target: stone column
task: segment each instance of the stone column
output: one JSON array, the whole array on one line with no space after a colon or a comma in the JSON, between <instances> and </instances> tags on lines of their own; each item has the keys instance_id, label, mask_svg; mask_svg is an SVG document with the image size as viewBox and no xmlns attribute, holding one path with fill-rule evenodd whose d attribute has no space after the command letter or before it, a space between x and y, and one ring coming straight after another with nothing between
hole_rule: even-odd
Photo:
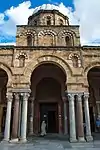
<instances>
[{"instance_id":1,"label":"stone column","mask_svg":"<svg viewBox=\"0 0 100 150\"><path fill-rule=\"evenodd\" d=\"M33 135L34 134L33 130L33 126L34 112L34 97L30 97L29 100L29 135Z\"/></svg>"},{"instance_id":2,"label":"stone column","mask_svg":"<svg viewBox=\"0 0 100 150\"><path fill-rule=\"evenodd\" d=\"M82 103L82 95L84 95L80 93L78 94L77 95L77 106L76 104L77 108L76 107L77 115L77 125L78 139L80 141L85 141L84 137L84 133L83 122L83 116Z\"/></svg>"},{"instance_id":3,"label":"stone column","mask_svg":"<svg viewBox=\"0 0 100 150\"><path fill-rule=\"evenodd\" d=\"M27 126L27 107L29 95L29 93L23 93L23 100L22 109L22 113L21 126L21 134L20 139L22 142L26 142L26 134L27 130L26 132Z\"/></svg>"},{"instance_id":4,"label":"stone column","mask_svg":"<svg viewBox=\"0 0 100 150\"><path fill-rule=\"evenodd\" d=\"M88 141L92 141L93 139L91 135L91 131L90 122L89 109L88 101L89 95L88 93L84 93L84 106L85 116L86 130L86 140Z\"/></svg>"},{"instance_id":5,"label":"stone column","mask_svg":"<svg viewBox=\"0 0 100 150\"><path fill-rule=\"evenodd\" d=\"M10 135L10 128L11 118L11 114L12 100L13 98L12 93L7 93L7 110L6 117L5 126L4 137L4 141L9 141Z\"/></svg>"},{"instance_id":6,"label":"stone column","mask_svg":"<svg viewBox=\"0 0 100 150\"><path fill-rule=\"evenodd\" d=\"M59 101L58 106L58 113L59 125L59 134L62 134L62 121L61 108L61 103Z\"/></svg>"},{"instance_id":7,"label":"stone column","mask_svg":"<svg viewBox=\"0 0 100 150\"><path fill-rule=\"evenodd\" d=\"M67 98L66 97L62 97L62 98L64 105L64 133L65 135L68 134L68 128L67 123L68 125L67 120L67 109L66 104Z\"/></svg>"},{"instance_id":8,"label":"stone column","mask_svg":"<svg viewBox=\"0 0 100 150\"><path fill-rule=\"evenodd\" d=\"M75 117L75 113L74 100L74 94L70 93L69 95L68 93L69 107L69 116L70 130L70 142L76 142L77 141L76 138L76 128Z\"/></svg>"},{"instance_id":9,"label":"stone column","mask_svg":"<svg viewBox=\"0 0 100 150\"><path fill-rule=\"evenodd\" d=\"M19 93L15 93L14 96L15 97L14 102L14 106L13 119L12 132L12 138L18 138L18 133L19 119Z\"/></svg>"}]
</instances>

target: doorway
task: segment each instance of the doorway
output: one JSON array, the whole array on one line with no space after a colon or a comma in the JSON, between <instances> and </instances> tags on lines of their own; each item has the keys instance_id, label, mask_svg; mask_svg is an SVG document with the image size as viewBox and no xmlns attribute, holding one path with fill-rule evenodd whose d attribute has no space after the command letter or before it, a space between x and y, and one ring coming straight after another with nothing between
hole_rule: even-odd
<instances>
[{"instance_id":1,"label":"doorway","mask_svg":"<svg viewBox=\"0 0 100 150\"><path fill-rule=\"evenodd\" d=\"M41 124L44 119L46 123L46 132L49 133L58 133L58 115L57 117L58 114L57 103L46 103L48 104L45 103L41 104L40 105L40 130L41 128Z\"/></svg>"}]
</instances>

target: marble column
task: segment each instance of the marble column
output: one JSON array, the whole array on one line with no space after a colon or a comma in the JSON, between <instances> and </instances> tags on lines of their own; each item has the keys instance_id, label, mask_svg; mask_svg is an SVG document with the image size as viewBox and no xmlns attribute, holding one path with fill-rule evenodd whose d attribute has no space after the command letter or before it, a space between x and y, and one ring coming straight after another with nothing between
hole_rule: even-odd
<instances>
[{"instance_id":1,"label":"marble column","mask_svg":"<svg viewBox=\"0 0 100 150\"><path fill-rule=\"evenodd\" d=\"M77 105L76 103L77 109L76 107L77 115L77 128L78 136L78 140L82 142L86 140L84 138L84 134L83 121L83 116L82 103L82 95L84 95L80 93L78 94L77 95Z\"/></svg>"},{"instance_id":2,"label":"marble column","mask_svg":"<svg viewBox=\"0 0 100 150\"><path fill-rule=\"evenodd\" d=\"M61 103L59 101L58 106L58 113L59 125L59 134L62 134L62 121L61 108Z\"/></svg>"},{"instance_id":3,"label":"marble column","mask_svg":"<svg viewBox=\"0 0 100 150\"><path fill-rule=\"evenodd\" d=\"M22 111L21 125L21 132L20 139L22 142L26 142L26 134L27 130L26 132L27 128L27 107L29 95L29 93L23 93L23 98Z\"/></svg>"},{"instance_id":4,"label":"marble column","mask_svg":"<svg viewBox=\"0 0 100 150\"><path fill-rule=\"evenodd\" d=\"M76 128L75 117L75 113L74 100L74 94L70 93L69 95L68 93L69 107L69 116L70 130L70 142L76 142L77 141L76 138Z\"/></svg>"},{"instance_id":5,"label":"marble column","mask_svg":"<svg viewBox=\"0 0 100 150\"><path fill-rule=\"evenodd\" d=\"M12 101L13 97L12 93L7 93L7 108L6 117L5 126L4 137L4 141L9 141L10 135L10 129L11 117L11 113Z\"/></svg>"},{"instance_id":6,"label":"marble column","mask_svg":"<svg viewBox=\"0 0 100 150\"><path fill-rule=\"evenodd\" d=\"M33 128L33 124L34 114L34 97L30 97L29 100L29 133L27 134L32 135L34 134Z\"/></svg>"},{"instance_id":7,"label":"marble column","mask_svg":"<svg viewBox=\"0 0 100 150\"><path fill-rule=\"evenodd\" d=\"M64 106L64 133L65 135L68 134L68 126L67 125L68 123L67 120L68 122L67 117L67 106L66 101L67 103L67 98L66 97L62 97L63 102Z\"/></svg>"},{"instance_id":8,"label":"marble column","mask_svg":"<svg viewBox=\"0 0 100 150\"><path fill-rule=\"evenodd\" d=\"M12 138L18 138L18 133L19 119L19 93L15 93L14 96L15 97L14 102L14 107L13 118L12 131Z\"/></svg>"},{"instance_id":9,"label":"marble column","mask_svg":"<svg viewBox=\"0 0 100 150\"><path fill-rule=\"evenodd\" d=\"M89 108L88 100L89 96L89 94L88 93L84 93L84 105L85 117L86 131L86 140L88 141L92 141L93 139L92 135L91 137L91 132L90 121Z\"/></svg>"}]
</instances>

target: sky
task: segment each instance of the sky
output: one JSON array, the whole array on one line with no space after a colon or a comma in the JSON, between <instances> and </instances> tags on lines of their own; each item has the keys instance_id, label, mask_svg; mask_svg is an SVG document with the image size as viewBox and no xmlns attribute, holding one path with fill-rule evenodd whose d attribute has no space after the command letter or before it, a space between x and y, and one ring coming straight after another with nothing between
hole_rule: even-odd
<instances>
[{"instance_id":1,"label":"sky","mask_svg":"<svg viewBox=\"0 0 100 150\"><path fill-rule=\"evenodd\" d=\"M100 0L7 0L5 3L5 0L1 1L3 2L0 2L0 45L5 45L14 44L15 46L16 38L16 25L26 25L27 23L28 18L33 12L35 8L36 7L37 7L44 4L52 4L57 6L61 12L68 16L69 17L70 25L79 25L80 27L79 29L80 33L80 37L81 45L95 45L100 46Z\"/></svg>"}]
</instances>

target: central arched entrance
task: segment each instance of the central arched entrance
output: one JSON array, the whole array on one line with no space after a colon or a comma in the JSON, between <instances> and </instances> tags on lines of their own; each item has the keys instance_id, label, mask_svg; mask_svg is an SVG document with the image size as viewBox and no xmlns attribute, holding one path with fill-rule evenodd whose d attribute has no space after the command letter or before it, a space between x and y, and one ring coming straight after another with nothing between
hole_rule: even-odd
<instances>
[{"instance_id":1,"label":"central arched entrance","mask_svg":"<svg viewBox=\"0 0 100 150\"><path fill-rule=\"evenodd\" d=\"M34 133L38 134L40 131L41 123L44 119L47 125L47 133L59 133L63 132L63 106L62 97L64 96L66 88L65 84L66 80L66 75L63 69L56 65L51 63L46 63L38 66L33 72L31 78L31 97L34 97L34 122L33 120Z\"/></svg>"}]
</instances>

